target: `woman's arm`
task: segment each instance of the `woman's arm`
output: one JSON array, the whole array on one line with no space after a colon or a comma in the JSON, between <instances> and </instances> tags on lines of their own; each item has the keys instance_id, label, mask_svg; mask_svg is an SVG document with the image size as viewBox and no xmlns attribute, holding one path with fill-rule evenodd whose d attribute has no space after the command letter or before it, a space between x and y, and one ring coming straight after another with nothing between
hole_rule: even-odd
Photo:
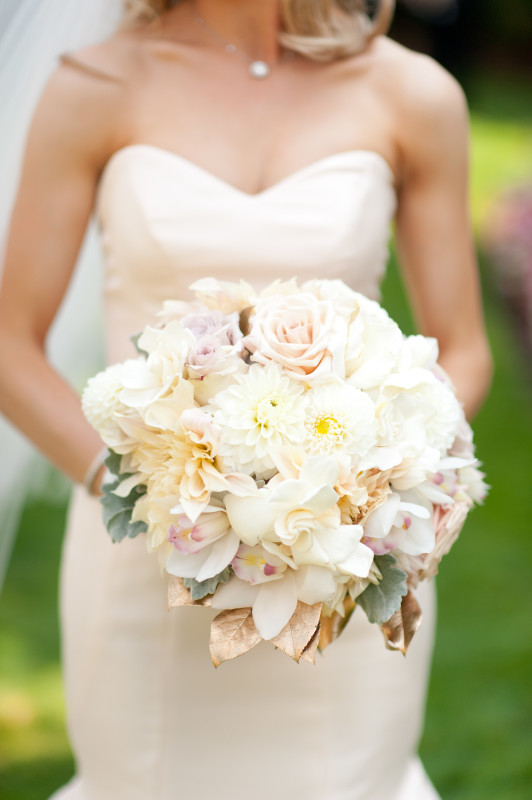
<instances>
[{"instance_id":1,"label":"woman's arm","mask_svg":"<svg viewBox=\"0 0 532 800\"><path fill-rule=\"evenodd\" d=\"M421 333L438 339L440 351L440 362L452 379L469 419L473 416L485 397L491 379L492 363L483 320L479 282L469 210L469 132L467 106L462 90L453 78L434 62L423 56L415 56L405 74L401 75L404 90L397 95L406 98L400 114L400 148L403 166L399 190L396 236L399 256L416 323Z\"/></svg>"},{"instance_id":2,"label":"woman's arm","mask_svg":"<svg viewBox=\"0 0 532 800\"><path fill-rule=\"evenodd\" d=\"M19 191L13 213L7 246L0 300L0 410L58 467L76 482L83 479L102 442L83 417L78 396L47 362L45 352L46 335L66 291L93 206L97 182L101 167L114 147L113 138L115 111L120 94L119 85L94 79L65 65L59 67L46 88L30 130Z\"/></svg>"}]
</instances>

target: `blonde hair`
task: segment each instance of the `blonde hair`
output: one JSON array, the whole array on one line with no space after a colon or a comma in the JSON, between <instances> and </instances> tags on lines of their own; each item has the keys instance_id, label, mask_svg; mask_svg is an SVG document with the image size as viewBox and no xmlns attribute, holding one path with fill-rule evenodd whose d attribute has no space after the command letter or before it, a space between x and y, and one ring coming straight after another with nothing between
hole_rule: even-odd
<instances>
[{"instance_id":1,"label":"blonde hair","mask_svg":"<svg viewBox=\"0 0 532 800\"><path fill-rule=\"evenodd\" d=\"M387 32L392 18L395 4L394 0L377 0L377 12L370 17L367 0L281 0L282 29L279 35L279 40L283 47L315 60L328 61L358 53L364 50L374 37ZM179 3L181 0L125 0L126 23L150 22Z\"/></svg>"}]
</instances>

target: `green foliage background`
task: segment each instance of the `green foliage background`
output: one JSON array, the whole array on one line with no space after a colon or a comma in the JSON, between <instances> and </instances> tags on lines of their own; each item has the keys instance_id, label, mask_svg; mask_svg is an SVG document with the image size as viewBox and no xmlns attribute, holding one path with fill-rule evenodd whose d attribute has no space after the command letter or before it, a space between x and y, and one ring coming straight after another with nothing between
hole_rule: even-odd
<instances>
[{"instance_id":1,"label":"green foliage background","mask_svg":"<svg viewBox=\"0 0 532 800\"><path fill-rule=\"evenodd\" d=\"M530 611L532 607L530 497L532 479L531 366L525 362L510 321L492 286L488 266L480 253L489 333L497 369L492 392L474 424L477 446L493 489L486 504L472 514L459 541L445 560L438 580L439 622L422 755L432 777L444 800L526 800L532 785L532 719ZM0 604L0 800L43 800L72 774L73 765L64 728L64 710L60 676L57 610L58 566L66 509L40 498L26 507L11 567ZM497 192L532 175L532 106L529 86L484 76L472 83L473 185L474 218L478 229ZM413 329L396 266L393 258L384 288L384 303L405 331Z\"/></svg>"}]
</instances>

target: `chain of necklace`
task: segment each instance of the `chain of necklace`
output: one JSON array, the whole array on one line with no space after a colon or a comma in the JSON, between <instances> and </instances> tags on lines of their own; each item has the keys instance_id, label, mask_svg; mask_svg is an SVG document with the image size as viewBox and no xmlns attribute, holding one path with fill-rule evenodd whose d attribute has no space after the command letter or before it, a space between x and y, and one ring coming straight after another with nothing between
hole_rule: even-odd
<instances>
[{"instance_id":1,"label":"chain of necklace","mask_svg":"<svg viewBox=\"0 0 532 800\"><path fill-rule=\"evenodd\" d=\"M267 78L271 73L272 67L294 58L294 53L291 51L286 51L283 56L273 63L269 63L263 60L254 59L246 53L227 40L206 22L204 18L200 15L194 2L192 5L194 16L194 23L200 27L203 27L223 45L226 52L240 57L246 61L248 65L248 73L252 78L261 80Z\"/></svg>"}]
</instances>

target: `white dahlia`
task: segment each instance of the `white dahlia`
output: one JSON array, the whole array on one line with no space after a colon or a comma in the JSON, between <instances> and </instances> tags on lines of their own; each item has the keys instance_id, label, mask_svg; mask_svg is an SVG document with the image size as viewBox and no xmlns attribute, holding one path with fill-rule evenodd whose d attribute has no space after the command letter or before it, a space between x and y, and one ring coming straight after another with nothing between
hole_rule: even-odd
<instances>
[{"instance_id":1,"label":"white dahlia","mask_svg":"<svg viewBox=\"0 0 532 800\"><path fill-rule=\"evenodd\" d=\"M305 437L304 419L307 402L302 384L289 378L280 367L273 363L264 367L253 364L248 373L235 375L235 384L220 392L213 398L211 406L214 411L214 418L221 431L220 453L241 470L259 475L274 469L272 451L282 446L301 443Z\"/></svg>"},{"instance_id":2,"label":"white dahlia","mask_svg":"<svg viewBox=\"0 0 532 800\"><path fill-rule=\"evenodd\" d=\"M81 398L82 409L87 420L98 433L107 445L121 453L127 453L135 443L134 439L130 438L120 426L120 419L126 417L138 418L137 412L123 402L122 397L125 376L131 371L143 366L144 358L128 360L111 366L89 379Z\"/></svg>"},{"instance_id":3,"label":"white dahlia","mask_svg":"<svg viewBox=\"0 0 532 800\"><path fill-rule=\"evenodd\" d=\"M305 422L307 438L305 443L309 452L328 454L338 451L343 451L360 458L365 456L376 443L376 428L374 404L368 395L355 387L340 383L317 385L307 393L308 404Z\"/></svg>"}]
</instances>

